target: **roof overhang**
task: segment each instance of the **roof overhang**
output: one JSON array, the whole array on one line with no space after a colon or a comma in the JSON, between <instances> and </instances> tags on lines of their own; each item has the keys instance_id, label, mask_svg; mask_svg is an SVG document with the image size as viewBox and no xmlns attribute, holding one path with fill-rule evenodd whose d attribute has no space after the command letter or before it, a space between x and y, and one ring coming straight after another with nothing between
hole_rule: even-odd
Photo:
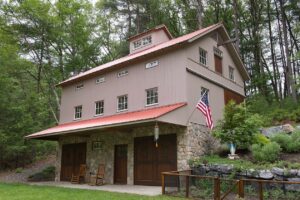
<instances>
[{"instance_id":1,"label":"roof overhang","mask_svg":"<svg viewBox=\"0 0 300 200\"><path fill-rule=\"evenodd\" d=\"M94 131L107 129L111 128L131 126L139 125L154 122L165 122L159 119L159 118L186 105L186 103L177 103L175 104L169 105L136 111L132 112L124 113L108 116L98 118L79 121L62 124L27 136L24 138L31 139L35 139L58 140L59 136L76 134L87 135L86 133L90 133ZM175 120L173 124L177 124Z\"/></svg>"}]
</instances>

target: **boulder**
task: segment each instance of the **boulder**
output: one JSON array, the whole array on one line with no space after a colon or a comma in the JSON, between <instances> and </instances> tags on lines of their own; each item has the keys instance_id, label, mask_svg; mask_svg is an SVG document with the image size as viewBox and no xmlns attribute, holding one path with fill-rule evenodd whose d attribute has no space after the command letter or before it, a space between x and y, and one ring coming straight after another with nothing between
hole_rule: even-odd
<instances>
[{"instance_id":1,"label":"boulder","mask_svg":"<svg viewBox=\"0 0 300 200\"><path fill-rule=\"evenodd\" d=\"M271 172L276 175L283 176L284 174L284 169L279 168L275 167L273 168L272 168Z\"/></svg>"},{"instance_id":2,"label":"boulder","mask_svg":"<svg viewBox=\"0 0 300 200\"><path fill-rule=\"evenodd\" d=\"M260 170L258 174L258 178L263 179L273 179L274 177L270 170Z\"/></svg>"},{"instance_id":3,"label":"boulder","mask_svg":"<svg viewBox=\"0 0 300 200\"><path fill-rule=\"evenodd\" d=\"M277 134L282 133L290 133L294 131L295 131L295 129L292 125L288 124L286 124L279 126L275 126L267 128L265 128L261 129L261 133L267 137L270 137Z\"/></svg>"},{"instance_id":4,"label":"boulder","mask_svg":"<svg viewBox=\"0 0 300 200\"><path fill-rule=\"evenodd\" d=\"M232 165L219 165L218 170L219 172L227 174L231 173L234 168L234 166Z\"/></svg>"}]
</instances>

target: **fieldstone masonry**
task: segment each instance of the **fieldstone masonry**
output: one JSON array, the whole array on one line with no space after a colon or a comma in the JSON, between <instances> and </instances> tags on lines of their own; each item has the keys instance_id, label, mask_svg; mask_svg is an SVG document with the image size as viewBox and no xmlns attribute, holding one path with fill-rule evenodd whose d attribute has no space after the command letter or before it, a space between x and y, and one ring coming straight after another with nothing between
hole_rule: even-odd
<instances>
[{"instance_id":1,"label":"fieldstone masonry","mask_svg":"<svg viewBox=\"0 0 300 200\"><path fill-rule=\"evenodd\" d=\"M62 145L66 144L87 142L86 158L87 170L86 179L89 180L90 173L96 174L99 163L100 164L105 164L105 183L113 184L114 162L114 146L120 144L128 144L127 167L127 184L134 184L134 137L152 136L154 131L154 125L148 125L150 126L138 127L125 131L101 131L85 136L62 136L59 140L59 147L57 155L56 169L56 180L59 181L60 177L61 155ZM178 170L182 170L189 169L188 161L193 158L198 157L212 150L217 147L219 143L214 140L205 126L193 123L189 123L188 127L179 126L168 124L159 124L160 135L167 134L172 134L176 133L177 139L177 166ZM102 148L92 150L92 141L102 141Z\"/></svg>"}]
</instances>

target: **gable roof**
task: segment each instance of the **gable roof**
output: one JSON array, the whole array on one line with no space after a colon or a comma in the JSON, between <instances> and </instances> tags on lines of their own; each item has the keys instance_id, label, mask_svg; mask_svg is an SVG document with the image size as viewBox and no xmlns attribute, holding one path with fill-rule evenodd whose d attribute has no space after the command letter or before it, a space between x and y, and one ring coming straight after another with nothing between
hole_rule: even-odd
<instances>
[{"instance_id":1,"label":"gable roof","mask_svg":"<svg viewBox=\"0 0 300 200\"><path fill-rule=\"evenodd\" d=\"M175 103L177 104L168 105L159 107L144 109L137 111L129 112L91 119L61 124L51 128L26 136L25 138L31 139L36 138L46 138L69 133L78 132L97 129L105 128L115 126L127 125L135 123L141 123L146 122L153 121L157 120L157 118L162 116L186 105L186 103Z\"/></svg>"},{"instance_id":2,"label":"gable roof","mask_svg":"<svg viewBox=\"0 0 300 200\"><path fill-rule=\"evenodd\" d=\"M86 71L70 78L58 84L58 86L63 86L95 76L106 70L123 65L125 65L136 60L143 58L146 56L176 47L181 45L190 43L202 37L215 30L220 28L222 32L222 36L227 40L230 38L225 28L222 23L218 23L205 28L203 28L188 34L182 36L154 46L136 53L130 54L126 56L112 61ZM233 44L229 42L230 51L233 55L234 60L237 64L237 66L244 80L249 80L249 76L243 63Z\"/></svg>"},{"instance_id":3,"label":"gable roof","mask_svg":"<svg viewBox=\"0 0 300 200\"><path fill-rule=\"evenodd\" d=\"M163 24L158 26L157 26L151 29L145 31L141 33L135 35L128 38L128 41L131 41L141 37L148 34L152 32L157 32L155 31L163 30L166 34L169 39L172 39L173 37L171 33L169 31L167 27Z\"/></svg>"}]
</instances>

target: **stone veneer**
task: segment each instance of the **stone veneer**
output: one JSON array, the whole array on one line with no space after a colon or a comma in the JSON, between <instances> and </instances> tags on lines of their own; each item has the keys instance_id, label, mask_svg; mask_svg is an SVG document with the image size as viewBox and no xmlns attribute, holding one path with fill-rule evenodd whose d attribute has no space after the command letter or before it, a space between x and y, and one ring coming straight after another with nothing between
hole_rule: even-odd
<instances>
[{"instance_id":1,"label":"stone veneer","mask_svg":"<svg viewBox=\"0 0 300 200\"><path fill-rule=\"evenodd\" d=\"M103 131L99 130L99 133L93 133L87 136L61 136L59 140L59 146L57 156L56 169L56 181L60 181L61 152L62 145L66 144L86 142L87 144L86 160L87 168L87 173L86 177L88 181L89 179L90 172L96 173L99 164L104 163L105 165L105 183L111 184L113 183L114 163L114 146L120 144L128 144L127 167L127 184L134 184L134 179L134 139L136 137L149 136L153 135L154 125L148 126L134 128L129 131ZM172 134L176 133L177 139L177 169L182 170L189 169L188 161L192 158L199 157L216 146L206 127L195 123L191 123L186 127L168 124L160 124L159 127L161 135L168 134ZM92 141L103 141L103 148L100 150L92 150Z\"/></svg>"}]
</instances>

